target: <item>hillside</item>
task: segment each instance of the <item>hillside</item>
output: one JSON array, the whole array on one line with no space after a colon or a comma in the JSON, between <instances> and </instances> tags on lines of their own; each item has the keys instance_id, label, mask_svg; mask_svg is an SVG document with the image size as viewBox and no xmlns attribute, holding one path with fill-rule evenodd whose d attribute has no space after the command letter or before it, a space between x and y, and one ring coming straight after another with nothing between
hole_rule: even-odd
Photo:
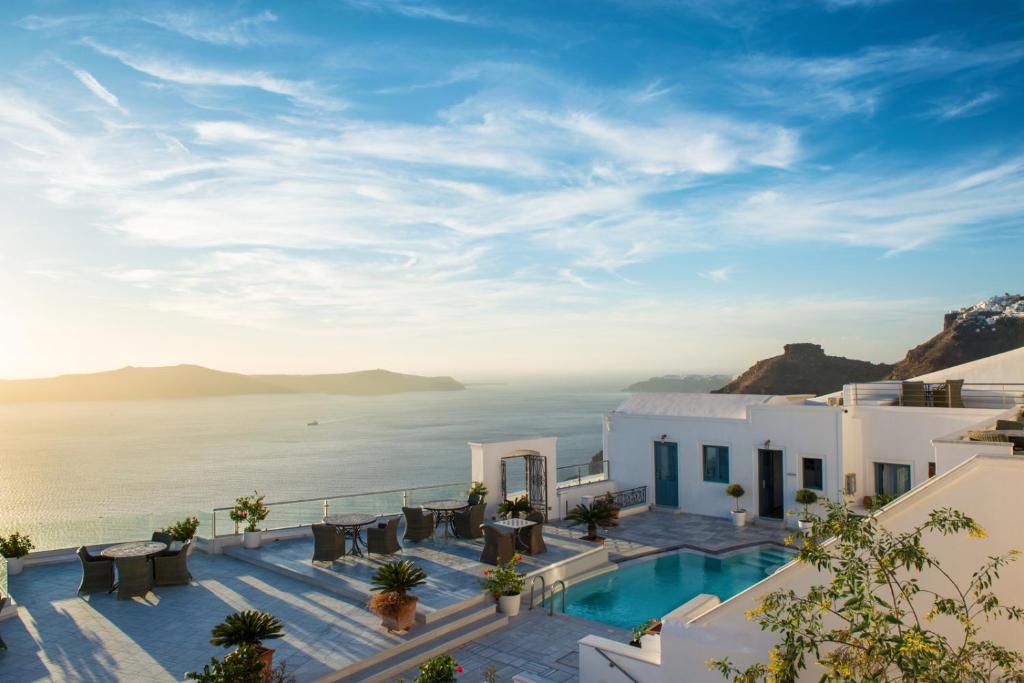
<instances>
[{"instance_id":1,"label":"hillside","mask_svg":"<svg viewBox=\"0 0 1024 683\"><path fill-rule=\"evenodd\" d=\"M726 385L732 377L728 375L706 375L691 374L682 376L667 376L655 377L629 385L625 390L629 392L671 393L709 393Z\"/></svg>"},{"instance_id":2,"label":"hillside","mask_svg":"<svg viewBox=\"0 0 1024 683\"><path fill-rule=\"evenodd\" d=\"M225 396L254 394L319 393L361 395L372 395L418 391L459 390L465 387L450 377L424 377L377 370L337 374L313 375L248 375L218 371L194 365L140 368L130 367L98 373L66 375L51 378L16 380L0 380L0 402L158 399Z\"/></svg>"},{"instance_id":3,"label":"hillside","mask_svg":"<svg viewBox=\"0 0 1024 683\"><path fill-rule=\"evenodd\" d=\"M846 383L878 380L888 375L894 366L827 355L820 345L808 343L785 344L783 354L760 361L715 393L762 394L807 394L820 395L838 390Z\"/></svg>"},{"instance_id":4,"label":"hillside","mask_svg":"<svg viewBox=\"0 0 1024 683\"><path fill-rule=\"evenodd\" d=\"M1011 350L1024 346L1024 296L1007 294L988 299L972 306L963 308L946 314L942 331L924 343L908 351L904 359L894 366L887 378L894 379L904 379L921 375Z\"/></svg>"}]
</instances>

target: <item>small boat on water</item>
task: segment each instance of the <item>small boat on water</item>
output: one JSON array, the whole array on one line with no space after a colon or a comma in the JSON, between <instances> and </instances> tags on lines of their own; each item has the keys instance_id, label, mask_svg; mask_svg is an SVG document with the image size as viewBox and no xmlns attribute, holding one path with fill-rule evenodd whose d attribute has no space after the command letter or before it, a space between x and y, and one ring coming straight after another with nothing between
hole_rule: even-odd
<instances>
[{"instance_id":1,"label":"small boat on water","mask_svg":"<svg viewBox=\"0 0 1024 683\"><path fill-rule=\"evenodd\" d=\"M320 423L316 420L314 420L307 423L307 426L318 426L319 424Z\"/></svg>"}]
</instances>

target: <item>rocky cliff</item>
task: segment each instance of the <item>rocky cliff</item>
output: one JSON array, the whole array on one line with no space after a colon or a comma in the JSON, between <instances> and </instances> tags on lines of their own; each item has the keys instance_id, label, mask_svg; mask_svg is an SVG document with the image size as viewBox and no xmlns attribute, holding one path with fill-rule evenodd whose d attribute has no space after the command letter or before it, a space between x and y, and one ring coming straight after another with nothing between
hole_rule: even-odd
<instances>
[{"instance_id":1,"label":"rocky cliff","mask_svg":"<svg viewBox=\"0 0 1024 683\"><path fill-rule=\"evenodd\" d=\"M820 345L809 343L795 343L784 345L784 354L759 361L715 393L771 394L807 394L820 395L839 390L845 383L873 381L886 377L894 367L889 364L880 364L834 356L827 356Z\"/></svg>"}]
</instances>

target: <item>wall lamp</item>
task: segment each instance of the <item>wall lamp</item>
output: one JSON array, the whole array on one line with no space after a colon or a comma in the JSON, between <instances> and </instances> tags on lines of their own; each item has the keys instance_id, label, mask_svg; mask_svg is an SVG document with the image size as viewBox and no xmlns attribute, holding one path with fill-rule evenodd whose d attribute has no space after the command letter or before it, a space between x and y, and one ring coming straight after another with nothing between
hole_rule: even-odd
<instances>
[{"instance_id":1,"label":"wall lamp","mask_svg":"<svg viewBox=\"0 0 1024 683\"><path fill-rule=\"evenodd\" d=\"M770 439L769 439L764 442L764 448L765 450L769 450L771 445L771 443Z\"/></svg>"},{"instance_id":2,"label":"wall lamp","mask_svg":"<svg viewBox=\"0 0 1024 683\"><path fill-rule=\"evenodd\" d=\"M665 442L668 437L668 435L666 434L662 434L660 438L661 443L662 442Z\"/></svg>"}]
</instances>

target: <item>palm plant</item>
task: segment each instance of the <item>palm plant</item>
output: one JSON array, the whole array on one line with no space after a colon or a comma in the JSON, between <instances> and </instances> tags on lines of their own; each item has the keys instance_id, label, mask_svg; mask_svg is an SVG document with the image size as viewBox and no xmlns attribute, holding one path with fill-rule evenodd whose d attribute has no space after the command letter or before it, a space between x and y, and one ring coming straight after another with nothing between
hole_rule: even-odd
<instances>
[{"instance_id":1,"label":"palm plant","mask_svg":"<svg viewBox=\"0 0 1024 683\"><path fill-rule=\"evenodd\" d=\"M404 595L413 588L425 583L427 576L424 570L416 564L408 560L390 562L379 567L371 579L372 590L384 593L395 593Z\"/></svg>"},{"instance_id":2,"label":"palm plant","mask_svg":"<svg viewBox=\"0 0 1024 683\"><path fill-rule=\"evenodd\" d=\"M210 644L227 648L248 645L259 647L264 640L275 639L283 636L283 624L275 617L268 613L255 610L246 610L238 613L228 615L223 622L212 628Z\"/></svg>"},{"instance_id":3,"label":"palm plant","mask_svg":"<svg viewBox=\"0 0 1024 683\"><path fill-rule=\"evenodd\" d=\"M477 504L485 501L489 491L486 485L481 481L474 481L468 491L468 495L476 502L471 502L471 504Z\"/></svg>"},{"instance_id":4,"label":"palm plant","mask_svg":"<svg viewBox=\"0 0 1024 683\"><path fill-rule=\"evenodd\" d=\"M513 516L520 512L525 513L532 512L533 508L527 496L522 496L515 499L507 499L501 502L498 507L498 512L502 515Z\"/></svg>"},{"instance_id":5,"label":"palm plant","mask_svg":"<svg viewBox=\"0 0 1024 683\"><path fill-rule=\"evenodd\" d=\"M588 532L584 539L589 540L597 540L597 527L606 528L613 525L614 519L611 508L602 501L596 501L589 506L580 503L568 513L565 519L573 526L585 524Z\"/></svg>"}]
</instances>

